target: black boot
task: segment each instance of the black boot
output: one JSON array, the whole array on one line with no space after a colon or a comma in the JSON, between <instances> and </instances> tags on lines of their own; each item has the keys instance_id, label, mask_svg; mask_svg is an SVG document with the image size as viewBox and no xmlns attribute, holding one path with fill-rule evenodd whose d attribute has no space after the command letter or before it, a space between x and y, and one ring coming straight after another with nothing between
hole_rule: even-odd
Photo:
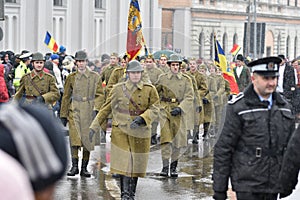
<instances>
[{"instance_id":1,"label":"black boot","mask_svg":"<svg viewBox=\"0 0 300 200\"><path fill-rule=\"evenodd\" d=\"M207 135L210 123L204 123L203 125L204 131L203 136L202 134L203 139L207 138Z\"/></svg>"},{"instance_id":2,"label":"black boot","mask_svg":"<svg viewBox=\"0 0 300 200\"><path fill-rule=\"evenodd\" d=\"M194 127L193 134L193 138L192 143L194 144L198 144L197 138L198 140L199 138L199 128L196 124Z\"/></svg>"},{"instance_id":3,"label":"black boot","mask_svg":"<svg viewBox=\"0 0 300 200\"><path fill-rule=\"evenodd\" d=\"M121 200L129 200L131 199L130 195L131 189L130 191L130 186L131 178L123 175L121 175L120 178L121 195Z\"/></svg>"},{"instance_id":4,"label":"black boot","mask_svg":"<svg viewBox=\"0 0 300 200\"><path fill-rule=\"evenodd\" d=\"M156 145L157 143L157 139L156 138L157 134L153 134L151 137L151 145Z\"/></svg>"},{"instance_id":5,"label":"black boot","mask_svg":"<svg viewBox=\"0 0 300 200\"><path fill-rule=\"evenodd\" d=\"M163 167L161 172L160 175L161 176L167 177L169 172L169 160L163 160Z\"/></svg>"},{"instance_id":6,"label":"black boot","mask_svg":"<svg viewBox=\"0 0 300 200\"><path fill-rule=\"evenodd\" d=\"M177 168L178 161L173 161L170 166L170 176L175 178L178 177L178 173L176 168Z\"/></svg>"},{"instance_id":7,"label":"black boot","mask_svg":"<svg viewBox=\"0 0 300 200\"><path fill-rule=\"evenodd\" d=\"M72 166L70 170L67 174L67 176L74 176L79 173L78 164L78 158L72 158Z\"/></svg>"},{"instance_id":8,"label":"black boot","mask_svg":"<svg viewBox=\"0 0 300 200\"><path fill-rule=\"evenodd\" d=\"M106 143L106 131L101 131L100 142L102 143Z\"/></svg>"},{"instance_id":9,"label":"black boot","mask_svg":"<svg viewBox=\"0 0 300 200\"><path fill-rule=\"evenodd\" d=\"M131 179L130 188L131 186L130 191L130 196L132 200L136 199L135 198L136 188L138 180L138 177L132 177Z\"/></svg>"},{"instance_id":10,"label":"black boot","mask_svg":"<svg viewBox=\"0 0 300 200\"><path fill-rule=\"evenodd\" d=\"M80 176L87 177L91 177L91 175L87 170L87 166L89 161L87 160L82 160L81 171L80 172Z\"/></svg>"}]
</instances>

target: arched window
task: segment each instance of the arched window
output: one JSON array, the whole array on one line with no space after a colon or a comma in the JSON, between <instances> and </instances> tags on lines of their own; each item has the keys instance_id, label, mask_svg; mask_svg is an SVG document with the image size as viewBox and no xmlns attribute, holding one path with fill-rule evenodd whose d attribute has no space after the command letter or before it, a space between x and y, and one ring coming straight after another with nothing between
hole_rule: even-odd
<instances>
[{"instance_id":1,"label":"arched window","mask_svg":"<svg viewBox=\"0 0 300 200\"><path fill-rule=\"evenodd\" d=\"M286 42L286 57L288 58L290 55L290 47L289 49L290 45L290 36L288 36Z\"/></svg>"},{"instance_id":2,"label":"arched window","mask_svg":"<svg viewBox=\"0 0 300 200\"><path fill-rule=\"evenodd\" d=\"M211 33L210 38L210 59L213 60L214 60L214 54L215 50L214 45L215 41L214 43L214 33Z\"/></svg>"},{"instance_id":3,"label":"arched window","mask_svg":"<svg viewBox=\"0 0 300 200\"><path fill-rule=\"evenodd\" d=\"M203 58L204 56L204 49L205 43L204 45L205 41L204 38L205 40L204 34L202 31L199 36L199 58Z\"/></svg>"},{"instance_id":4,"label":"arched window","mask_svg":"<svg viewBox=\"0 0 300 200\"><path fill-rule=\"evenodd\" d=\"M298 53L297 53L298 39L296 35L294 43L294 58L296 58Z\"/></svg>"},{"instance_id":5,"label":"arched window","mask_svg":"<svg viewBox=\"0 0 300 200\"><path fill-rule=\"evenodd\" d=\"M233 45L236 44L238 44L238 36L236 32L233 37Z\"/></svg>"},{"instance_id":6,"label":"arched window","mask_svg":"<svg viewBox=\"0 0 300 200\"><path fill-rule=\"evenodd\" d=\"M281 49L280 44L281 40L281 36L279 33L277 40L277 54L280 54L280 47Z\"/></svg>"}]
</instances>

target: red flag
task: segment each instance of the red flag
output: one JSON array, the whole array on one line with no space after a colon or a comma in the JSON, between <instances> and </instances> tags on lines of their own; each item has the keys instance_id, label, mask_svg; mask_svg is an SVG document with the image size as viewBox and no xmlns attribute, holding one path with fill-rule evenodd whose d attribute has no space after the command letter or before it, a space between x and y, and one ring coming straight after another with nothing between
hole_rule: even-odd
<instances>
[{"instance_id":1,"label":"red flag","mask_svg":"<svg viewBox=\"0 0 300 200\"><path fill-rule=\"evenodd\" d=\"M128 23L127 42L127 53L129 56L129 60L133 60L139 53L144 45L144 39L142 31L142 23L140 13L140 9L139 5L138 0L131 0L130 3L129 11L128 16Z\"/></svg>"}]
</instances>

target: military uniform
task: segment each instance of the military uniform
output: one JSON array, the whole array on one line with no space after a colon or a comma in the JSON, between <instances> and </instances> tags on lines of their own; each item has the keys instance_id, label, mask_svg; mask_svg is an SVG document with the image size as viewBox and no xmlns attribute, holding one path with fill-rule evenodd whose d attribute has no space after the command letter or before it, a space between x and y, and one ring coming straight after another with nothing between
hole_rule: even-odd
<instances>
[{"instance_id":1,"label":"military uniform","mask_svg":"<svg viewBox=\"0 0 300 200\"><path fill-rule=\"evenodd\" d=\"M69 123L69 136L71 148L72 162L72 169L74 166L74 170L71 169L68 175L73 176L78 173L78 151L80 147L83 147L82 169L83 173L80 174L83 176L90 177L87 172L86 169L89 159L90 151L94 149L94 144L89 142L89 127L94 117L95 103L100 94L101 87L98 87L99 83L101 86L99 75L95 72L86 67L86 71L82 73L78 71L71 73L67 78L65 82L60 115L61 119L67 119ZM77 59L75 55L75 60L81 59L85 60L86 55L85 52L79 51L75 54L84 55L78 57Z\"/></svg>"},{"instance_id":2,"label":"military uniform","mask_svg":"<svg viewBox=\"0 0 300 200\"><path fill-rule=\"evenodd\" d=\"M160 118L161 130L161 144L163 165L163 169L161 175L168 176L169 166L169 160L171 157L171 176L177 177L178 175L176 170L181 147L185 147L187 144L187 114L190 110L190 106L193 105L194 96L192 83L190 78L186 75L179 72L176 74L170 71L169 73L162 74L159 78L155 85L159 94L161 102ZM178 55L174 54L175 55L171 56L169 62L172 62L181 64L181 61ZM181 110L180 114L174 115L170 114L175 110Z\"/></svg>"},{"instance_id":3,"label":"military uniform","mask_svg":"<svg viewBox=\"0 0 300 200\"><path fill-rule=\"evenodd\" d=\"M112 173L120 174L121 192L121 199L134 199L138 177L145 177L150 149L151 123L157 117L159 110L159 98L156 90L153 85L140 81L134 84L129 78L126 82L122 82L115 85L112 89L106 102L100 110L97 116L91 125L90 138L91 140L94 134L94 133L105 120L110 113L112 113L111 152L111 157L110 168ZM142 72L143 68L138 61L134 60L128 63L127 72Z\"/></svg>"}]
</instances>

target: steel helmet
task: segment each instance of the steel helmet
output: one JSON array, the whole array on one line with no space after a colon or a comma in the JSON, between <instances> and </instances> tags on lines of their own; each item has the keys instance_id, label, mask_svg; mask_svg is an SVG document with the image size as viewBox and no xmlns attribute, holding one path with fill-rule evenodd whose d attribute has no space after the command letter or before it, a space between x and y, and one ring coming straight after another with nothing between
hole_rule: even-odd
<instances>
[{"instance_id":1,"label":"steel helmet","mask_svg":"<svg viewBox=\"0 0 300 200\"><path fill-rule=\"evenodd\" d=\"M133 60L129 62L127 66L126 72L143 72L144 70L139 61L135 60Z\"/></svg>"},{"instance_id":2,"label":"steel helmet","mask_svg":"<svg viewBox=\"0 0 300 200\"><path fill-rule=\"evenodd\" d=\"M76 62L78 59L80 61L88 59L87 58L87 53L85 51L79 50L81 51L77 51L75 54L75 58Z\"/></svg>"},{"instance_id":3,"label":"steel helmet","mask_svg":"<svg viewBox=\"0 0 300 200\"><path fill-rule=\"evenodd\" d=\"M42 53L38 52L37 52L33 54L32 57L32 61L45 61L45 58Z\"/></svg>"}]
</instances>

